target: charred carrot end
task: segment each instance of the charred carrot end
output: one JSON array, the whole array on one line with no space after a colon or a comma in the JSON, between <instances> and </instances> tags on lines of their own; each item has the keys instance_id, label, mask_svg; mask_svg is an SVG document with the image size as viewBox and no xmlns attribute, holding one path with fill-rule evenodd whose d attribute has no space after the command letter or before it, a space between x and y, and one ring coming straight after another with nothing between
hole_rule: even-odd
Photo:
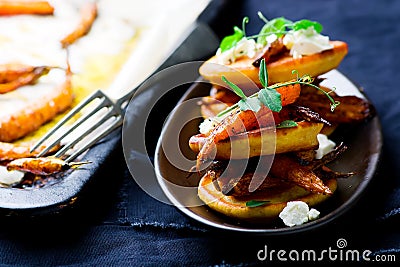
<instances>
[{"instance_id":1,"label":"charred carrot end","mask_svg":"<svg viewBox=\"0 0 400 267\"><path fill-rule=\"evenodd\" d=\"M91 2L84 5L81 10L81 18L80 22L76 28L73 31L60 41L63 48L65 48L72 44L77 40L87 34L90 30L97 16L97 5L95 2Z\"/></svg>"},{"instance_id":2,"label":"charred carrot end","mask_svg":"<svg viewBox=\"0 0 400 267\"><path fill-rule=\"evenodd\" d=\"M281 95L282 106L288 105L293 103L297 100L300 95L301 89L301 85L299 84L291 84L293 85L289 85L282 87L276 89Z\"/></svg>"},{"instance_id":3,"label":"charred carrot end","mask_svg":"<svg viewBox=\"0 0 400 267\"><path fill-rule=\"evenodd\" d=\"M35 15L53 15L55 9L46 1L35 1L13 0L0 0L0 15L7 15L5 16L16 15L28 14Z\"/></svg>"}]
</instances>

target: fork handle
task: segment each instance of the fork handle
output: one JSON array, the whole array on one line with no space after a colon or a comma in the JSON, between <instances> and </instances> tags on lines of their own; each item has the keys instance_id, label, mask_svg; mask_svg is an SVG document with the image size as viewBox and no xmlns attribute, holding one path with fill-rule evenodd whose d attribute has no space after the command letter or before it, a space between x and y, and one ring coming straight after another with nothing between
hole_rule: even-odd
<instances>
[{"instance_id":1,"label":"fork handle","mask_svg":"<svg viewBox=\"0 0 400 267\"><path fill-rule=\"evenodd\" d=\"M130 100L132 96L133 96L140 86L139 84L139 86L126 93L126 94L121 97L117 99L116 104L117 106L122 108L122 106L125 102Z\"/></svg>"}]
</instances>

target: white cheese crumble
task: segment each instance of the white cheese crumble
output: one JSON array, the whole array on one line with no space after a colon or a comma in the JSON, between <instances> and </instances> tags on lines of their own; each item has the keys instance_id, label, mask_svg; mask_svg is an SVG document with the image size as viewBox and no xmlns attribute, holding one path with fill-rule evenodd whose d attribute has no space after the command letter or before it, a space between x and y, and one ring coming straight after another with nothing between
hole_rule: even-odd
<instances>
[{"instance_id":1,"label":"white cheese crumble","mask_svg":"<svg viewBox=\"0 0 400 267\"><path fill-rule=\"evenodd\" d=\"M265 38L268 45L274 42L278 39L278 36L276 34L273 34L269 35Z\"/></svg>"},{"instance_id":2,"label":"white cheese crumble","mask_svg":"<svg viewBox=\"0 0 400 267\"><path fill-rule=\"evenodd\" d=\"M199 126L199 131L201 134L208 135L223 119L230 115L229 111L225 114L220 116L212 117L205 119Z\"/></svg>"},{"instance_id":3,"label":"white cheese crumble","mask_svg":"<svg viewBox=\"0 0 400 267\"><path fill-rule=\"evenodd\" d=\"M301 225L309 221L314 220L318 218L320 214L320 212L315 209L310 210L308 204L302 201L289 201L286 206L279 215L279 216L283 221L286 226L292 227L297 225Z\"/></svg>"},{"instance_id":4,"label":"white cheese crumble","mask_svg":"<svg viewBox=\"0 0 400 267\"><path fill-rule=\"evenodd\" d=\"M335 145L336 146L335 142L334 142L327 137L326 135L322 134L318 134L317 137L319 143L319 147L317 151L316 149L316 153L315 157L316 159L320 159L325 155L334 150Z\"/></svg>"},{"instance_id":5,"label":"white cheese crumble","mask_svg":"<svg viewBox=\"0 0 400 267\"><path fill-rule=\"evenodd\" d=\"M308 213L308 217L309 221L311 221L317 219L319 217L320 213L319 211L313 208L312 207Z\"/></svg>"},{"instance_id":6,"label":"white cheese crumble","mask_svg":"<svg viewBox=\"0 0 400 267\"><path fill-rule=\"evenodd\" d=\"M251 58L255 57L257 52L261 49L262 49L262 46L256 43L254 39L248 39L244 36L236 45L231 48L227 50L222 52L220 48L218 49L216 54L217 58L219 64L223 64L227 65L232 63L236 61L236 60L245 56Z\"/></svg>"},{"instance_id":7,"label":"white cheese crumble","mask_svg":"<svg viewBox=\"0 0 400 267\"><path fill-rule=\"evenodd\" d=\"M219 122L214 119L210 118L206 119L199 125L199 132L202 134L208 135L216 126L218 123Z\"/></svg>"},{"instance_id":8,"label":"white cheese crumble","mask_svg":"<svg viewBox=\"0 0 400 267\"><path fill-rule=\"evenodd\" d=\"M296 31L291 30L284 36L283 40L283 44L290 50L290 54L295 58L300 58L304 55L309 55L321 52L325 50L333 49L333 46L329 42L329 37L320 34L311 26L305 30L301 29Z\"/></svg>"}]
</instances>

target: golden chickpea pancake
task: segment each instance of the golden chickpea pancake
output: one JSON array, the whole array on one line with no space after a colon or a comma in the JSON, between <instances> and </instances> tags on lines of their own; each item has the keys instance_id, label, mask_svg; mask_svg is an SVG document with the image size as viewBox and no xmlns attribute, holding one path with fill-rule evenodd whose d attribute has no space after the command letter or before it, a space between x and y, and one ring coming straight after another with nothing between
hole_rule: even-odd
<instances>
[{"instance_id":1,"label":"golden chickpea pancake","mask_svg":"<svg viewBox=\"0 0 400 267\"><path fill-rule=\"evenodd\" d=\"M294 58L287 54L278 59L267 64L269 84L287 81L296 78L292 72L294 70L298 71L299 76L308 75L315 77L335 68L339 65L348 52L348 47L346 43L341 41L329 41L333 45L332 49L299 58ZM244 57L228 65L222 65L218 63L217 56L213 56L200 67L199 71L202 76L214 84L221 84L221 76L225 76L229 80L239 86L244 88L249 87L248 81L243 79L243 75L247 76L252 81L259 86L261 86L259 79L259 68L254 66L253 67L254 58Z\"/></svg>"},{"instance_id":2,"label":"golden chickpea pancake","mask_svg":"<svg viewBox=\"0 0 400 267\"><path fill-rule=\"evenodd\" d=\"M227 216L238 219L254 222L262 221L263 222L277 218L279 214L285 207L288 201L303 201L312 207L321 203L331 196L328 195L313 193L294 185L283 184L256 196L250 196L246 198L240 199L231 196L227 196L218 190L216 188L211 177L207 172L200 181L198 189L198 197L212 209ZM265 201L271 201L264 205L256 207L250 207L246 206L246 202L250 200ZM325 181L325 185L329 187L332 192L335 192L337 185L336 179L330 179Z\"/></svg>"},{"instance_id":3,"label":"golden chickpea pancake","mask_svg":"<svg viewBox=\"0 0 400 267\"><path fill-rule=\"evenodd\" d=\"M215 158L220 160L223 159L227 160L232 159L240 159L264 155L274 154L313 149L318 148L317 134L321 131L323 124L321 123L309 122L304 121L302 122L298 122L296 127L276 129L276 132L268 128L264 128L251 131L233 136L231 138L220 141L215 144L217 151ZM207 137L201 134L190 137L189 147L195 152L199 152L201 148L206 141ZM292 141L296 139L296 143Z\"/></svg>"}]
</instances>

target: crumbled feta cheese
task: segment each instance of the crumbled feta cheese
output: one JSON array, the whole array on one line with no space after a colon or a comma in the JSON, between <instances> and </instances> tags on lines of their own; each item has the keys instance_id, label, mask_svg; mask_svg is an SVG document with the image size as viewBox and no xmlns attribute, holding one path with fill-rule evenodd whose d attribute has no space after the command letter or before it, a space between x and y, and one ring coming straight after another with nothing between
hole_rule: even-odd
<instances>
[{"instance_id":1,"label":"crumbled feta cheese","mask_svg":"<svg viewBox=\"0 0 400 267\"><path fill-rule=\"evenodd\" d=\"M290 50L290 54L295 58L300 58L304 55L309 55L321 52L327 50L334 48L329 42L329 37L322 35L315 31L314 27L310 27L305 30L301 29L296 31L291 30L284 36L283 40L283 44Z\"/></svg>"},{"instance_id":2,"label":"crumbled feta cheese","mask_svg":"<svg viewBox=\"0 0 400 267\"><path fill-rule=\"evenodd\" d=\"M265 38L267 42L267 44L271 44L272 43L278 39L278 36L276 34L273 34L269 35Z\"/></svg>"},{"instance_id":3,"label":"crumbled feta cheese","mask_svg":"<svg viewBox=\"0 0 400 267\"><path fill-rule=\"evenodd\" d=\"M334 142L327 137L326 135L322 134L318 134L317 137L319 143L319 147L317 151L316 149L316 153L315 157L316 159L320 159L325 155L334 150L335 145L336 146L335 142Z\"/></svg>"},{"instance_id":4,"label":"crumbled feta cheese","mask_svg":"<svg viewBox=\"0 0 400 267\"><path fill-rule=\"evenodd\" d=\"M292 227L296 225L301 225L309 221L317 219L320 214L320 212L315 209L310 210L308 204L302 201L289 201L286 206L279 215L279 216L283 221L286 226Z\"/></svg>"},{"instance_id":5,"label":"crumbled feta cheese","mask_svg":"<svg viewBox=\"0 0 400 267\"><path fill-rule=\"evenodd\" d=\"M320 213L319 211L313 208L308 212L308 217L309 221L311 221L317 219L319 217Z\"/></svg>"},{"instance_id":6,"label":"crumbled feta cheese","mask_svg":"<svg viewBox=\"0 0 400 267\"><path fill-rule=\"evenodd\" d=\"M199 130L201 134L205 134L206 135L212 131L218 123L216 120L209 118L207 119L205 119L199 126Z\"/></svg>"},{"instance_id":7,"label":"crumbled feta cheese","mask_svg":"<svg viewBox=\"0 0 400 267\"><path fill-rule=\"evenodd\" d=\"M221 49L218 49L216 54L218 62L218 63L228 65L226 64L230 64L234 62L238 59L245 56L252 58L256 56L257 51L261 49L263 47L256 43L254 39L248 39L244 36L236 45L229 49L221 53Z\"/></svg>"},{"instance_id":8,"label":"crumbled feta cheese","mask_svg":"<svg viewBox=\"0 0 400 267\"><path fill-rule=\"evenodd\" d=\"M279 215L279 217L283 220L284 224L290 227L297 225L300 225L307 222L308 220L308 213L309 209L308 205L304 202L300 201L292 201L287 203L287 205L282 211Z\"/></svg>"}]
</instances>

